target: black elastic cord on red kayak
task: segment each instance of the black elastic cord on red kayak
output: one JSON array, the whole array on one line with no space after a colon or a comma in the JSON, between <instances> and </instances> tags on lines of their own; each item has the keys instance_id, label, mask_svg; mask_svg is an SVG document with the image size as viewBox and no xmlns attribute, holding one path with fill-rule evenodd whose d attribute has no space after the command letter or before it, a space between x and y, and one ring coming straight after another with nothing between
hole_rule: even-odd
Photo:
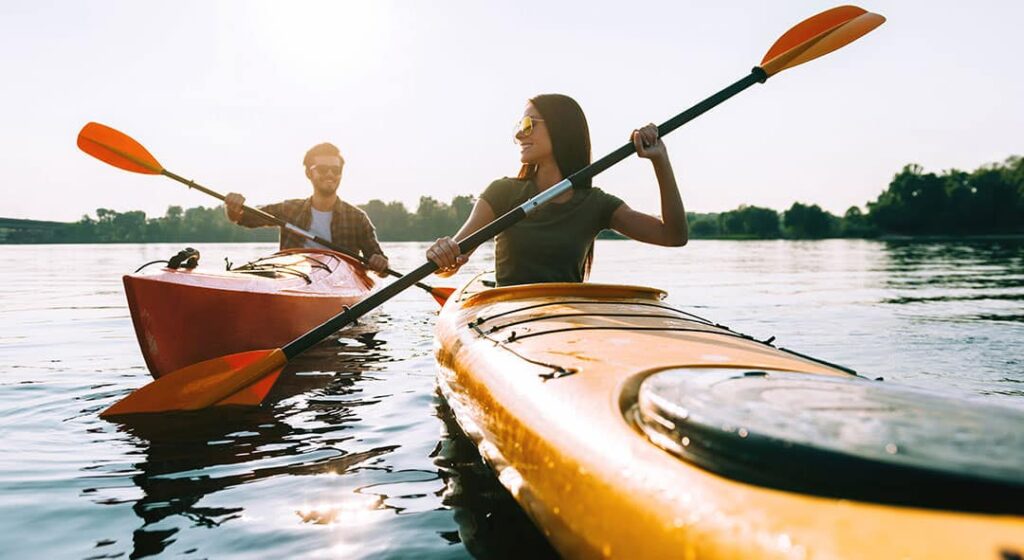
<instances>
[{"instance_id":1,"label":"black elastic cord on red kayak","mask_svg":"<svg viewBox=\"0 0 1024 560\"><path fill-rule=\"evenodd\" d=\"M276 266L283 267L288 267L288 265L274 263L264 264L264 261L269 261L288 253L279 252L266 257L261 257L240 266L238 270L246 269L247 267L252 268L263 266L270 267ZM330 273L334 271L326 263L307 254L299 254L302 258L312 262L314 268L320 268ZM231 270L229 265L229 270Z\"/></svg>"},{"instance_id":2,"label":"black elastic cord on red kayak","mask_svg":"<svg viewBox=\"0 0 1024 560\"><path fill-rule=\"evenodd\" d=\"M258 265L253 267L233 269L231 272L242 274L266 275L288 274L302 278L308 284L312 283L310 276L302 272L286 266L268 265Z\"/></svg>"},{"instance_id":3,"label":"black elastic cord on red kayak","mask_svg":"<svg viewBox=\"0 0 1024 560\"><path fill-rule=\"evenodd\" d=\"M294 268L290 265L279 264L270 262L268 263L263 262L278 257L279 253L268 257L263 257L249 262L234 269L228 268L231 272L259 274L265 274L269 272L277 273L279 272L291 274L303 278L309 284L313 283L310 276ZM327 263L307 255L302 255L303 258L313 263L312 266L326 271L328 273L334 272Z\"/></svg>"},{"instance_id":4,"label":"black elastic cord on red kayak","mask_svg":"<svg viewBox=\"0 0 1024 560\"><path fill-rule=\"evenodd\" d=\"M302 255L305 259L312 262L314 267L324 270L329 273L331 273L334 271L325 263L309 255Z\"/></svg>"},{"instance_id":5,"label":"black elastic cord on red kayak","mask_svg":"<svg viewBox=\"0 0 1024 560\"><path fill-rule=\"evenodd\" d=\"M168 268L176 270L182 268L189 270L196 268L199 263L200 255L199 251L191 247L187 247L166 260L155 260L144 264L135 270L134 273L138 273L147 267L158 263L162 263L166 264Z\"/></svg>"},{"instance_id":6,"label":"black elastic cord on red kayak","mask_svg":"<svg viewBox=\"0 0 1024 560\"><path fill-rule=\"evenodd\" d=\"M166 260L155 260L146 263L137 268L133 273L134 274L138 273L144 269L154 264L161 263L166 264L169 262Z\"/></svg>"},{"instance_id":7,"label":"black elastic cord on red kayak","mask_svg":"<svg viewBox=\"0 0 1024 560\"><path fill-rule=\"evenodd\" d=\"M310 276L290 266L271 262L263 262L274 258L276 255L269 257L263 257L252 261L233 269L228 268L230 272L264 275L281 273L290 274L299 277L305 280L307 284L311 284L312 280ZM321 265L329 272L332 272L327 266L314 259L310 259Z\"/></svg>"}]
</instances>

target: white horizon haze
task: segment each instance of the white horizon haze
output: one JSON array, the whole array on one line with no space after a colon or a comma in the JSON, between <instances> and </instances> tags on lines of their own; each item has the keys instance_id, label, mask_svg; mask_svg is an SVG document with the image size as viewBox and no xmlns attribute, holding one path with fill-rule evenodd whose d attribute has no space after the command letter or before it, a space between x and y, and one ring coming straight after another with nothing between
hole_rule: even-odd
<instances>
[{"instance_id":1,"label":"white horizon haze","mask_svg":"<svg viewBox=\"0 0 1024 560\"><path fill-rule=\"evenodd\" d=\"M352 203L399 200L414 212L420 195L447 202L459 194L477 195L495 178L516 173L519 164L511 130L529 96L550 92L566 93L579 101L589 119L595 160L624 143L633 127L665 120L747 74L779 36L796 23L835 4L811 0L781 3L657 1L634 5L601 1L488 3L467 1L205 2L35 2L7 0L0 5L0 77L2 217L72 221L101 207L161 217L169 206L214 206L220 202L169 180L117 170L77 150L76 133L90 120L107 124L139 140L169 170L221 192L240 192L254 205L309 195L301 163L305 150L326 140L340 147L347 162L339 194ZM746 204L784 210L794 202L817 204L837 215L875 199L904 164L917 163L928 171L969 170L1024 153L1024 75L1018 71L1024 40L1017 28L1024 17L1024 3L914 1L860 3L889 19L883 26L844 48L753 87L671 134L666 140L688 211L721 212ZM596 178L595 183L642 211L659 212L657 185L648 162L633 157Z\"/></svg>"}]
</instances>

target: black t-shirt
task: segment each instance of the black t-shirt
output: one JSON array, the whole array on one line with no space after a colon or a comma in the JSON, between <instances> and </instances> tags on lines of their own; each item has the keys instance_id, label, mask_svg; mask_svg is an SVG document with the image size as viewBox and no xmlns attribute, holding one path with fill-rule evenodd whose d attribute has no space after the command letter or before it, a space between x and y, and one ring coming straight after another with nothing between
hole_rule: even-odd
<instances>
[{"instance_id":1,"label":"black t-shirt","mask_svg":"<svg viewBox=\"0 0 1024 560\"><path fill-rule=\"evenodd\" d=\"M495 241L496 279L499 286L548 282L582 282L587 252L599 232L610 227L611 215L624 203L620 199L595 187L584 189L574 189L572 199L563 203L550 202L539 208L515 225L497 235ZM493 181L481 196L491 207L497 218L537 194L538 190L533 181L505 178Z\"/></svg>"}]
</instances>

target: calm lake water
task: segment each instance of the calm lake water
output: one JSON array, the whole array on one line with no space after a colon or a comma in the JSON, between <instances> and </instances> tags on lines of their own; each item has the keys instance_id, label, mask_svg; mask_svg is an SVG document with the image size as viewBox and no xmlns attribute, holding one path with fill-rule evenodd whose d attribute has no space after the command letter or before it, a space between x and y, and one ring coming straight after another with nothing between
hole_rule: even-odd
<instances>
[{"instance_id":1,"label":"calm lake water","mask_svg":"<svg viewBox=\"0 0 1024 560\"><path fill-rule=\"evenodd\" d=\"M117 424L98 419L98 412L150 379L135 339L119 277L147 261L166 258L181 248L176 245L0 246L0 399L0 556L13 558L274 557L400 558L541 557L553 554L544 540L482 464L435 392L432 327L437 305L420 290L408 290L364 320L292 362L266 406L250 411L166 415L154 421ZM654 285L669 291L668 302L759 338L776 337L776 344L856 369L861 374L952 393L968 399L1024 407L1024 242L918 243L831 240L815 242L696 241L682 249L662 249L625 241L598 242L593 281ZM198 244L206 267L223 267L225 256L236 263L273 252L270 244ZM425 243L385 243L394 269L409 270L421 263ZM450 286L484 268L492 258L490 246L482 248L458 278L433 282Z\"/></svg>"}]
</instances>

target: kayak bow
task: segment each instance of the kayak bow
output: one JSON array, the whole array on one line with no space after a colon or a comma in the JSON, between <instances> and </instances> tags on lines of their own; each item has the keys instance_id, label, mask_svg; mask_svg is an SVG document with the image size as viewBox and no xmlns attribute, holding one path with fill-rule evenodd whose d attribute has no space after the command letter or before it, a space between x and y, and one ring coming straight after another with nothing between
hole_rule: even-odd
<instances>
[{"instance_id":1,"label":"kayak bow","mask_svg":"<svg viewBox=\"0 0 1024 560\"><path fill-rule=\"evenodd\" d=\"M123 280L134 326L141 350L152 375L157 379L167 373L222 355L281 346L368 295L375 284L359 263L345 255L331 251L314 249L293 249L276 253L228 271L214 271L165 268L155 273L139 273L124 276Z\"/></svg>"}]
</instances>

